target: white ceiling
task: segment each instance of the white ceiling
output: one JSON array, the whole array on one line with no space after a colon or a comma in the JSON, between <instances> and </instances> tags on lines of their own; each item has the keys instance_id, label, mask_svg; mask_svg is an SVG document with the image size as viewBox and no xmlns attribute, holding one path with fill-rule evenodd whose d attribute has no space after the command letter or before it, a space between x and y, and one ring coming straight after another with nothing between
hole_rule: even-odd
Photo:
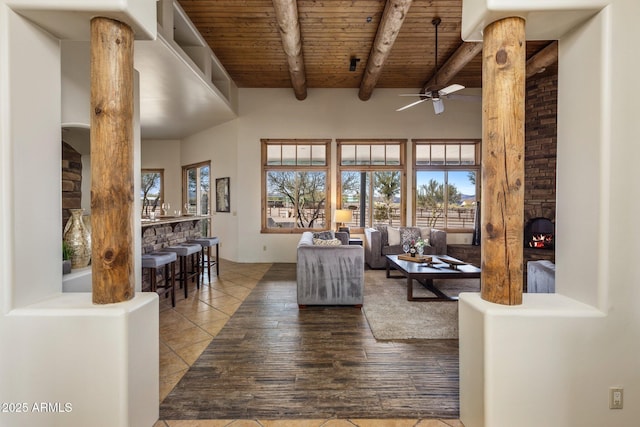
<instances>
[{"instance_id":1,"label":"white ceiling","mask_svg":"<svg viewBox=\"0 0 640 427\"><path fill-rule=\"evenodd\" d=\"M134 64L140 75L140 108L141 134L143 139L180 139L221 123L234 119L236 115L227 99L218 91L190 61L181 55L162 39L151 41L137 41L134 50L135 57Z\"/></svg>"}]
</instances>

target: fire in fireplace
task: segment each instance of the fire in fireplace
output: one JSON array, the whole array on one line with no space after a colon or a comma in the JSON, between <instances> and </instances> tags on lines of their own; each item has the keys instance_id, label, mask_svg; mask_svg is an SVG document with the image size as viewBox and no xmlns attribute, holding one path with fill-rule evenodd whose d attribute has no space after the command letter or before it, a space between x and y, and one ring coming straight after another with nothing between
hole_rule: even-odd
<instances>
[{"instance_id":1,"label":"fire in fireplace","mask_svg":"<svg viewBox=\"0 0 640 427\"><path fill-rule=\"evenodd\" d=\"M553 223L550 219L541 217L531 219L525 224L524 233L524 243L525 247L547 249L552 249L554 246L554 239L555 227Z\"/></svg>"}]
</instances>

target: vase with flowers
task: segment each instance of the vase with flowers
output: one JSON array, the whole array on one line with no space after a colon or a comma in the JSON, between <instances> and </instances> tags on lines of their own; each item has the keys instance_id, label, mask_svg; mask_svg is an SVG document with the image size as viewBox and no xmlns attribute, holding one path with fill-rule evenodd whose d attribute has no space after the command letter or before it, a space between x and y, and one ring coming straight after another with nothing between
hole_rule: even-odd
<instances>
[{"instance_id":1,"label":"vase with flowers","mask_svg":"<svg viewBox=\"0 0 640 427\"><path fill-rule=\"evenodd\" d=\"M410 247L409 252L411 257L416 257L417 251L416 243L413 239L410 244Z\"/></svg>"},{"instance_id":2,"label":"vase with flowers","mask_svg":"<svg viewBox=\"0 0 640 427\"><path fill-rule=\"evenodd\" d=\"M408 251L411 257L415 257L417 256L422 257L422 256L424 252L425 241L420 238L416 240L411 240L409 243L409 249Z\"/></svg>"}]
</instances>

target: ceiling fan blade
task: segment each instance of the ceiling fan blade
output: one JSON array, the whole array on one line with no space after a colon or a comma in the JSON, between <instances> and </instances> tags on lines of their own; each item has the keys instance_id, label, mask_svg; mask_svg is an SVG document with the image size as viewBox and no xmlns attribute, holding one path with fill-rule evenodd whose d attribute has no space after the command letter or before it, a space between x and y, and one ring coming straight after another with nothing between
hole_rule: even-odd
<instances>
[{"instance_id":1,"label":"ceiling fan blade","mask_svg":"<svg viewBox=\"0 0 640 427\"><path fill-rule=\"evenodd\" d=\"M430 94L421 93L418 93L414 94L398 94L398 96L430 96Z\"/></svg>"},{"instance_id":2,"label":"ceiling fan blade","mask_svg":"<svg viewBox=\"0 0 640 427\"><path fill-rule=\"evenodd\" d=\"M464 86L458 84L455 84L448 86L438 91L440 95L447 95L465 88Z\"/></svg>"},{"instance_id":3,"label":"ceiling fan blade","mask_svg":"<svg viewBox=\"0 0 640 427\"><path fill-rule=\"evenodd\" d=\"M436 115L438 115L444 112L444 104L442 100L443 99L434 99L433 102L434 110Z\"/></svg>"},{"instance_id":4,"label":"ceiling fan blade","mask_svg":"<svg viewBox=\"0 0 640 427\"><path fill-rule=\"evenodd\" d=\"M421 103L429 99L430 98L426 98L419 100L409 104L397 109L396 111L402 111L409 108Z\"/></svg>"}]
</instances>

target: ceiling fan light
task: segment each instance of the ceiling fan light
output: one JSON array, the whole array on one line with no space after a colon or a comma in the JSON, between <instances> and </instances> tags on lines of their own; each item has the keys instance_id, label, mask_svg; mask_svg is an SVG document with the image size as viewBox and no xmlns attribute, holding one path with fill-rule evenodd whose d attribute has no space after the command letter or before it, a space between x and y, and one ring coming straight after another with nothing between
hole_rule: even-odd
<instances>
[{"instance_id":1,"label":"ceiling fan light","mask_svg":"<svg viewBox=\"0 0 640 427\"><path fill-rule=\"evenodd\" d=\"M434 99L433 102L434 110L436 115L442 114L444 111L444 104L442 100L440 99Z\"/></svg>"}]
</instances>

